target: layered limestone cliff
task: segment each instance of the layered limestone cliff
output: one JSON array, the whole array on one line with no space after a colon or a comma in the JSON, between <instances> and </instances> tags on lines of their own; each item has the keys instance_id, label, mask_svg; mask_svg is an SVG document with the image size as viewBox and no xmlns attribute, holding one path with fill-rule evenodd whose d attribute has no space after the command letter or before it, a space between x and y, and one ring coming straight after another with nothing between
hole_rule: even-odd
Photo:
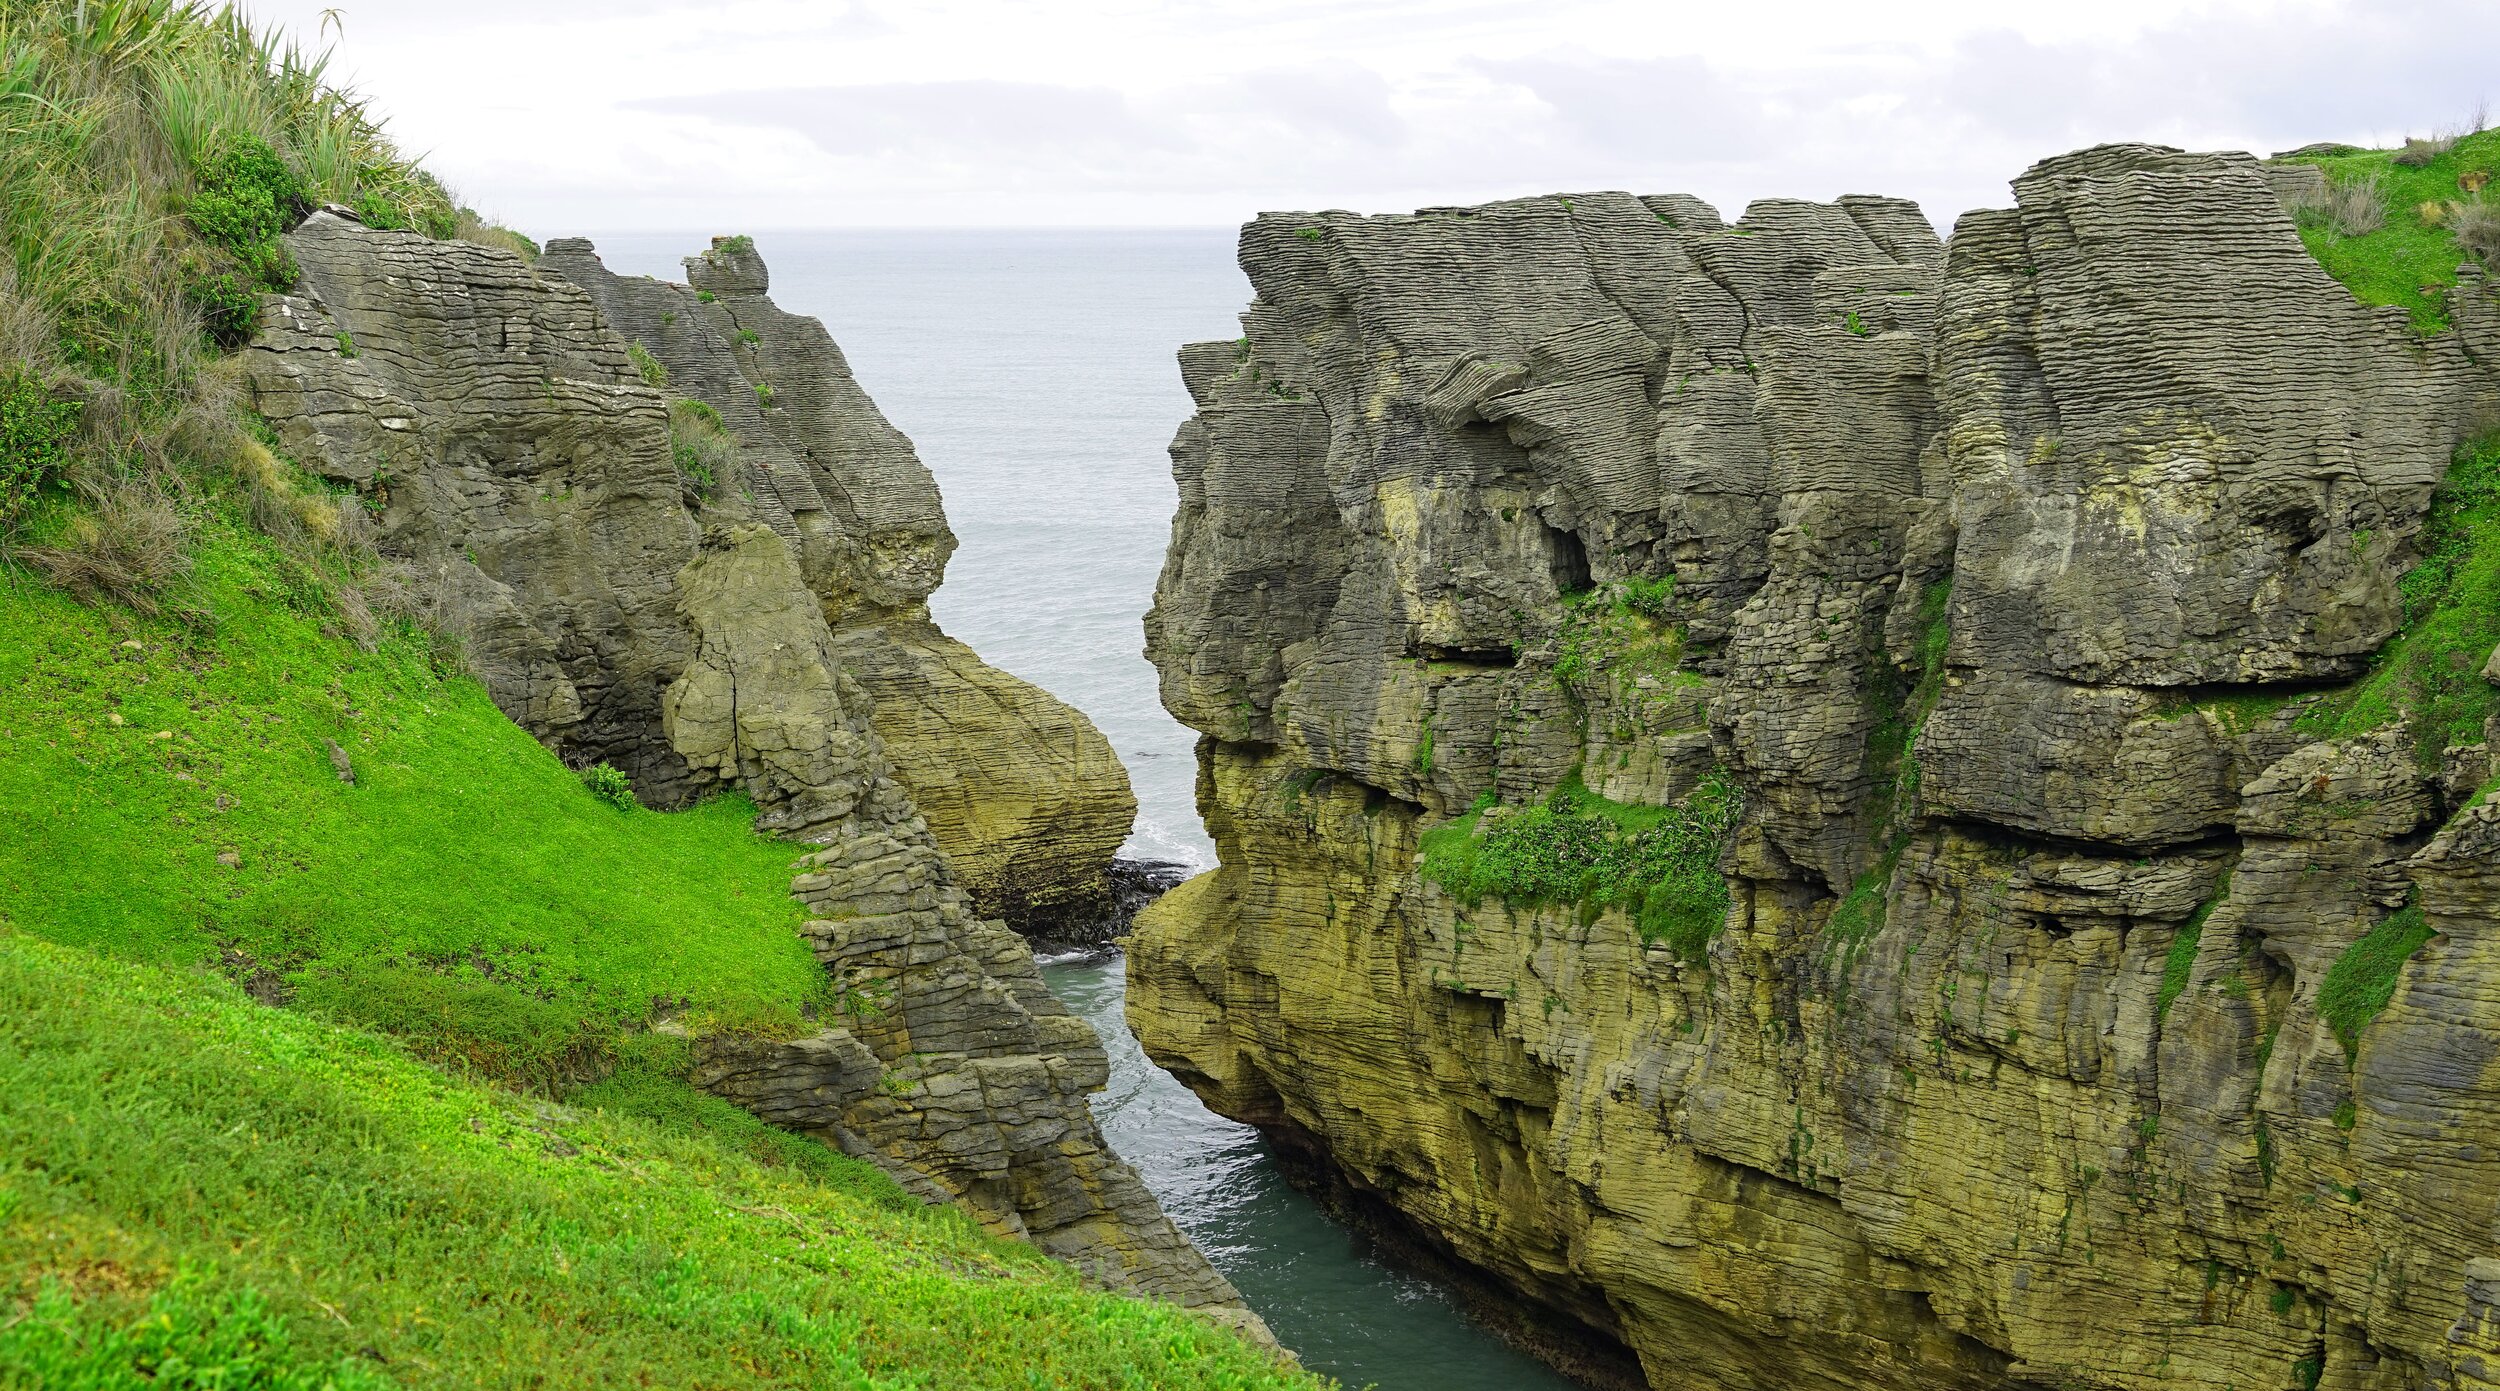
<instances>
[{"instance_id":1,"label":"layered limestone cliff","mask_svg":"<svg viewBox=\"0 0 2500 1391\"><path fill-rule=\"evenodd\" d=\"M2359 303L2306 253L2275 192L2294 177L2247 159L2124 145L2047 160L2017 180L2015 209L1969 214L1946 246L1905 202L1757 202L1733 225L1693 198L1593 194L1388 217L1266 215L1244 229L1245 339L1182 351L1197 412L1172 447L1182 503L1147 636L1170 710L1202 732L1200 798L1222 865L1148 909L1130 946L1130 1019L1150 1052L1222 1112L1267 1128L1359 1218L1497 1296L1521 1332L1599 1384L1687 1387L2488 1387L2500 1374L2492 1306L2500 1280L2500 971L2486 955L2500 902L2500 811L2479 803L2493 735L2356 688L2406 616L2400 588L2456 445L2499 418L2500 299L2468 268L2436 337Z\"/></svg>"},{"instance_id":2,"label":"layered limestone cliff","mask_svg":"<svg viewBox=\"0 0 2500 1391\"><path fill-rule=\"evenodd\" d=\"M689 262L699 290L609 277L582 242L560 243L535 267L506 252L369 228L325 211L288 235L301 289L268 302L244 364L259 409L304 466L354 489L375 518L381 550L421 575L499 706L568 760L624 768L644 800L668 806L732 785L754 798L762 824L803 844L793 891L816 915L804 928L842 1007L827 1027L803 1039L697 1038L698 1082L767 1119L880 1163L927 1198L959 1201L995 1230L1021 1236L1113 1285L1153 1293L1258 1330L1236 1294L1165 1218L1134 1172L1105 1147L1087 1105L1108 1071L1098 1039L1044 989L1028 947L989 910L1066 911L1105 896L1104 875L1134 805L1108 746L1081 716L977 660L930 625L924 603L953 545L930 476L860 391L821 325L774 310L752 251L737 243ZM665 361L672 390L707 403L739 447L707 485L682 471L672 446L672 403L649 359Z\"/></svg>"},{"instance_id":3,"label":"layered limestone cliff","mask_svg":"<svg viewBox=\"0 0 2500 1391\"><path fill-rule=\"evenodd\" d=\"M659 363L670 391L711 404L743 445L733 475L716 479L714 507L737 507L781 535L822 606L843 663L874 701L873 722L894 769L980 910L1038 932L1079 932L1111 906L1104 871L1132 825L1136 807L1123 769L1106 740L1082 715L1035 687L988 666L931 622L926 604L955 546L934 481L906 438L877 411L820 322L781 311L767 298L768 272L750 242L725 237L687 263L687 284L614 276L585 240L551 241L537 268L582 286L610 325Z\"/></svg>"}]
</instances>

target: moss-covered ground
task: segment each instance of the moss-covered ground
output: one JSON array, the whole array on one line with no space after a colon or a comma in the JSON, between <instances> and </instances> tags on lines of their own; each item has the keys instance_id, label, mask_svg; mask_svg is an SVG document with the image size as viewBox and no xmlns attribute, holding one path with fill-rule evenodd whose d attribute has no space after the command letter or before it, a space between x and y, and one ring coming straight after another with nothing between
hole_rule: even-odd
<instances>
[{"instance_id":1,"label":"moss-covered ground","mask_svg":"<svg viewBox=\"0 0 2500 1391\"><path fill-rule=\"evenodd\" d=\"M797 848L757 836L736 798L669 815L606 802L515 725L426 638L403 629L367 650L332 634L331 590L274 543L211 517L175 618L84 606L0 567L0 1388L370 1386L1242 1387L1307 1384L1187 1314L1082 1290L1068 1272L911 1199L875 1168L767 1126L684 1082L685 1043L644 1028L661 1014L698 1028L797 1028L825 991L787 891ZM355 783L337 777L329 744L347 752Z\"/></svg>"}]
</instances>

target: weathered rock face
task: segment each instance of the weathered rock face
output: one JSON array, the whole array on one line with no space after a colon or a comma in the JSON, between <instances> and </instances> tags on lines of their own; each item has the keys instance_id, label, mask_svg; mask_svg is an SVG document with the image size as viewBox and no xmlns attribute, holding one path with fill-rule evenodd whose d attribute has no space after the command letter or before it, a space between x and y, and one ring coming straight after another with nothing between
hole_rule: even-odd
<instances>
[{"instance_id":1,"label":"weathered rock face","mask_svg":"<svg viewBox=\"0 0 2500 1391\"><path fill-rule=\"evenodd\" d=\"M768 273L750 243L726 238L687 262L687 285L616 276L600 264L587 240L558 239L537 266L586 289L604 318L665 368L670 390L712 405L744 444L738 469L718 482L714 507L741 512L772 527L792 549L841 649L842 663L874 701L874 725L893 767L980 910L1035 931L1059 931L1099 914L1109 903L1103 871L1129 831L1136 809L1125 773L1106 740L1084 717L1038 688L988 666L930 622L927 603L955 546L934 481L911 447L860 388L840 350L816 320L782 312L766 296Z\"/></svg>"},{"instance_id":2,"label":"weathered rock face","mask_svg":"<svg viewBox=\"0 0 2500 1391\"><path fill-rule=\"evenodd\" d=\"M1200 797L1222 864L1148 909L1130 946L1130 1020L1151 1053L1210 1101L1326 1163L1349 1203L1501 1287L1529 1332L1605 1379L1677 1388L2488 1386L2500 1248L2500 1045L2483 955L2500 869L2482 745L2425 762L2408 727L2324 741L2300 717L2363 672L2403 616L2396 586L2452 449L2494 406L2500 303L2474 275L2451 298L2456 331L2418 340L2399 311L2364 309L2308 256L2255 161L2126 145L2048 160L2016 182L2017 208L1969 215L1946 248L1906 203L1757 203L1732 227L1694 199L1585 195L1391 217L1266 215L1243 230L1247 338L1181 353L1198 412L1173 444L1182 507L1147 635L1169 708L1204 733ZM1555 790L1668 806L1715 772L1742 790L1746 812L1720 856L1731 904L1704 947L1647 939L1624 907L1462 901L1425 873L1421 836L1493 796L1476 836ZM2357 941L2415 912L2430 932L2351 1053L2320 1013L2320 988Z\"/></svg>"},{"instance_id":3,"label":"weathered rock face","mask_svg":"<svg viewBox=\"0 0 2500 1391\"><path fill-rule=\"evenodd\" d=\"M647 800L666 804L732 785L756 800L760 824L807 844L793 892L818 915L804 929L845 1007L839 1022L803 1040L697 1039L698 1082L768 1119L882 1163L926 1197L961 1202L994 1230L1021 1236L1117 1286L1160 1295L1263 1333L1229 1286L1167 1220L1130 1168L1104 1147L1087 1104L1107 1074L1099 1041L1044 989L1024 939L982 914L951 856L989 867L992 890L1029 874L1028 907L1097 897L1132 804L1116 760L1083 717L976 660L929 624L924 603L952 546L929 476L853 383L821 327L771 310L751 254L695 262L714 299L655 283L606 281L583 243L563 243L536 269L503 252L371 229L322 213L289 236L304 289L270 302L246 364L260 408L304 465L352 486L378 513L382 550L432 573L497 704L568 759L615 762ZM709 503L691 498L672 456L669 407L611 326L672 295L682 305L657 344L747 445ZM781 383L766 411L726 342L740 321L759 325L742 351ZM914 765L938 806L983 809L935 828L915 798Z\"/></svg>"},{"instance_id":4,"label":"weathered rock face","mask_svg":"<svg viewBox=\"0 0 2500 1391\"><path fill-rule=\"evenodd\" d=\"M1134 799L1110 745L1081 715L1038 689L987 666L930 622L926 603L954 546L932 477L860 388L822 325L772 306L761 260L740 243L689 260L698 288L612 276L579 239L556 240L536 267L421 241L401 243L323 213L294 233L309 293L278 302L276 326L252 359L257 389L296 452L362 489L376 507L388 550L433 564L498 704L570 759L615 762L654 805L678 805L735 772L687 766L659 731L659 694L690 656L672 585L704 520L762 523L782 538L868 700L888 758L982 910L1037 930L1097 913L1109 897L1103 873L1134 818ZM625 355L630 341L666 370L667 392L711 405L740 446L708 497L692 497L671 458L666 402Z\"/></svg>"}]
</instances>

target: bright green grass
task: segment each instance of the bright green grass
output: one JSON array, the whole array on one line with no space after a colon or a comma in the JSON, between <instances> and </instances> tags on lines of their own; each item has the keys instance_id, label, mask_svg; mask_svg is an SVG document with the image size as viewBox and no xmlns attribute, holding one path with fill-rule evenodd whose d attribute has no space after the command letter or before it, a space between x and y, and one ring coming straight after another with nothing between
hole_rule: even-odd
<instances>
[{"instance_id":1,"label":"bright green grass","mask_svg":"<svg viewBox=\"0 0 2500 1391\"><path fill-rule=\"evenodd\" d=\"M2366 304L2406 308L2419 332L2430 333L2448 327L2439 292L2455 284L2457 267L2465 258L2453 235L2421 214L2423 204L2461 199L2457 176L2467 171L2500 171L2500 129L2463 137L2451 150L2420 169L2392 164L2392 151L2371 151L2301 160L2321 167L2331 181L2348 181L2378 174L2387 207L2385 226L2363 237L2344 237L2325 226L2310 221L2301 227L2301 238L2324 267Z\"/></svg>"},{"instance_id":2,"label":"bright green grass","mask_svg":"<svg viewBox=\"0 0 2500 1391\"><path fill-rule=\"evenodd\" d=\"M1614 802L1589 791L1575 772L1542 804L1508 813L1485 826L1490 797L1465 815L1422 835L1422 875L1467 903L1493 897L1515 906L1575 904L1593 908L1621 907L1635 912L1644 941L1664 941L1684 960L1696 960L1723 923L1730 897L1716 864L1741 814L1741 797L1732 783L1714 773L1676 807L1643 806Z\"/></svg>"},{"instance_id":3,"label":"bright green grass","mask_svg":"<svg viewBox=\"0 0 2500 1391\"><path fill-rule=\"evenodd\" d=\"M2423 558L2401 581L2405 607L2404 626L2379 653L2365 678L2305 713L2296 727L2313 738L2351 738L2412 715L2417 755L2426 767L2436 767L2443 747L2480 741L2482 727L2495 705L2494 691L2479 673L2500 639L2500 435L2462 445L2434 496L2417 545Z\"/></svg>"},{"instance_id":4,"label":"bright green grass","mask_svg":"<svg viewBox=\"0 0 2500 1391\"><path fill-rule=\"evenodd\" d=\"M89 609L0 570L0 918L27 932L133 959L280 975L303 1006L407 1037L434 1056L460 1059L500 1079L539 1084L595 1072L665 1000L695 1024L793 1026L823 990L821 970L793 931L802 914L787 894L796 848L751 833L751 809L733 798L672 815L610 807L492 705L473 679L438 676L422 643L402 637L369 654L320 632L327 604L313 579L267 543L215 524L198 554L198 605L214 618L214 632ZM324 739L352 755L357 785L335 779Z\"/></svg>"},{"instance_id":5,"label":"bright green grass","mask_svg":"<svg viewBox=\"0 0 2500 1391\"><path fill-rule=\"evenodd\" d=\"M880 1206L677 1130L594 1110L559 1111L449 1077L374 1036L254 1004L217 978L124 964L0 931L0 1388L626 1387L1003 1388L1248 1388L1318 1386L1216 1328L1171 1307L1085 1290L1075 1275L1017 1244L991 1240L954 1211Z\"/></svg>"},{"instance_id":6,"label":"bright green grass","mask_svg":"<svg viewBox=\"0 0 2500 1391\"><path fill-rule=\"evenodd\" d=\"M2317 996L2319 1013L2332 1028L2350 1056L2357 1055L2361 1033L2392 999L2404 963L2434 935L2419 907L2409 906L2385 918L2343 952L2331 966Z\"/></svg>"}]
</instances>

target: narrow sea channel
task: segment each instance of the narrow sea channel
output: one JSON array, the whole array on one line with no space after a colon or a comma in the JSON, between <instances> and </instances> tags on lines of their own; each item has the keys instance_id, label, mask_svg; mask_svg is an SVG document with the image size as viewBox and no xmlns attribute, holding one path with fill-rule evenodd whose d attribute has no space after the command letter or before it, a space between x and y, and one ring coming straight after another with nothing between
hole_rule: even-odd
<instances>
[{"instance_id":1,"label":"narrow sea channel","mask_svg":"<svg viewBox=\"0 0 2500 1391\"><path fill-rule=\"evenodd\" d=\"M866 231L789 233L723 226L700 234L591 234L612 270L682 280L678 259L707 245L708 232L753 232L782 308L823 318L865 387L934 471L961 546L931 607L940 625L991 661L1078 706L1104 730L1128 767L1142 807L1127 854L1205 869L1214 857L1194 810L1194 736L1161 710L1140 627L1163 557L1176 497L1164 448L1191 408L1173 361L1183 341L1233 338L1250 288L1234 268L1230 230ZM1123 967L1114 951L1045 958L1051 988L1096 1027L1112 1057L1112 1082L1094 1107L1113 1146L1136 1166L1169 1213L1311 1368L1381 1391L1570 1391L1570 1383L1471 1322L1439 1288L1368 1259L1361 1241L1287 1184L1256 1132L1216 1116L1146 1058L1122 1020Z\"/></svg>"}]
</instances>

